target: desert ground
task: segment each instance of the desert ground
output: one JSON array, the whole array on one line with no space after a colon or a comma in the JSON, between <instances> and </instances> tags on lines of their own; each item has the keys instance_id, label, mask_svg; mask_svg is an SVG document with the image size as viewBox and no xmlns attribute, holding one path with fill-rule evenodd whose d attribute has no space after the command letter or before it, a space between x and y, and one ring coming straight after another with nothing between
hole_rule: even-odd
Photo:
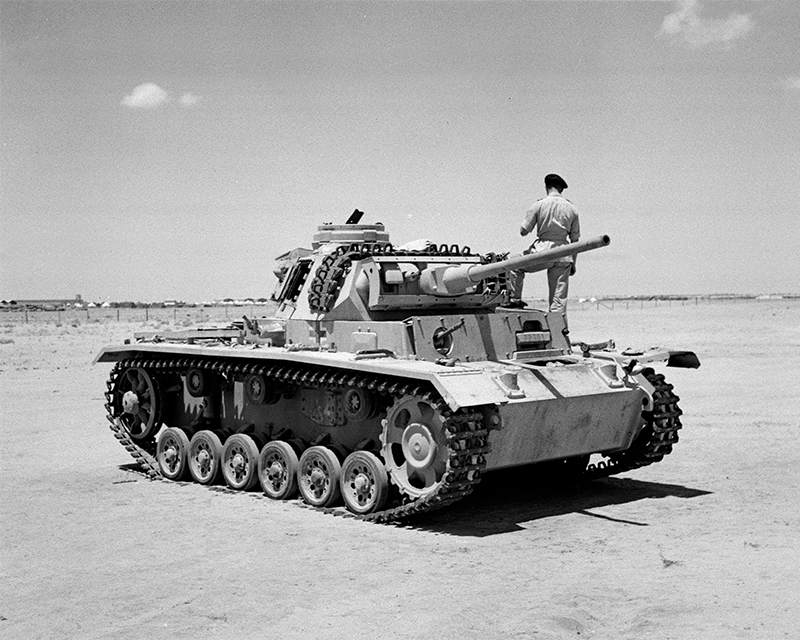
<instances>
[{"instance_id":1,"label":"desert ground","mask_svg":"<svg viewBox=\"0 0 800 640\"><path fill-rule=\"evenodd\" d=\"M102 345L118 343L142 327L187 323L184 310L158 318L39 314L25 323L21 313L0 314L0 636L4 638L456 638L771 639L800 637L800 460L800 301L796 300L742 301L573 307L570 312L571 338L588 342L615 338L618 346L663 346L696 350L703 364L699 370L664 369L680 398L684 416L680 442L661 464L575 487L558 485L530 469L488 473L474 495L454 506L398 525L370 524L248 494L230 494L195 485L150 481L128 469L132 460L107 429L103 393L110 366L90 364Z\"/></svg>"}]
</instances>

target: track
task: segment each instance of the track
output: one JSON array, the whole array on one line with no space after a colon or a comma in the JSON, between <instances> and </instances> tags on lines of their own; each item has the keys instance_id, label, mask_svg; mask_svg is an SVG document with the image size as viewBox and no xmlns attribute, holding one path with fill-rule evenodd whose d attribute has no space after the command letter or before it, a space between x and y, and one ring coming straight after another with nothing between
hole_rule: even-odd
<instances>
[{"instance_id":1,"label":"track","mask_svg":"<svg viewBox=\"0 0 800 640\"><path fill-rule=\"evenodd\" d=\"M647 369L643 372L645 377L654 388L653 399L654 407L652 413L645 415L647 424L628 450L609 455L608 460L588 465L583 475L584 479L595 479L609 476L646 466L661 460L672 451L673 445L678 442L678 431L682 426L680 420L682 412L677 403L680 399L673 391L673 385L666 382L664 376L651 369Z\"/></svg>"},{"instance_id":2,"label":"track","mask_svg":"<svg viewBox=\"0 0 800 640\"><path fill-rule=\"evenodd\" d=\"M151 376L180 374L190 368L197 368L231 376L241 376L257 373L277 383L308 387L325 386L334 390L354 385L371 390L395 400L407 396L413 396L432 404L444 419L443 428L447 445L446 473L432 494L416 499L400 495L385 510L363 515L353 514L341 507L317 509L330 514L347 516L374 522L391 522L447 506L470 494L479 482L489 448L487 442L488 430L483 427L483 415L478 411L460 410L453 413L435 392L417 383L346 372L321 371L297 365L275 365L243 364L231 359L172 359L154 357L121 361L114 366L107 383L106 407L112 432L140 466L143 473L149 478L164 480L155 456L156 438L133 439L119 420L120 411L114 396L120 374L130 367L144 368ZM240 493L227 487L216 486L212 489Z\"/></svg>"}]
</instances>

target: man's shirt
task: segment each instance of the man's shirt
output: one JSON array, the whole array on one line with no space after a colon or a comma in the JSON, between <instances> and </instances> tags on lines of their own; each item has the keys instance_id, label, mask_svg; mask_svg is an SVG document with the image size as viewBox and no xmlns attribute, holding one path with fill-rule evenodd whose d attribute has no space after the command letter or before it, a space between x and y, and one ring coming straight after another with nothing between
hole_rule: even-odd
<instances>
[{"instance_id":1,"label":"man's shirt","mask_svg":"<svg viewBox=\"0 0 800 640\"><path fill-rule=\"evenodd\" d=\"M536 226L538 238L530 248L534 251L538 251L564 245L573 242L577 242L580 238L580 227L578 214L573 204L560 194L551 194L539 200L528 210L521 226L530 233ZM556 261L561 262L573 262L572 258L568 257Z\"/></svg>"}]
</instances>

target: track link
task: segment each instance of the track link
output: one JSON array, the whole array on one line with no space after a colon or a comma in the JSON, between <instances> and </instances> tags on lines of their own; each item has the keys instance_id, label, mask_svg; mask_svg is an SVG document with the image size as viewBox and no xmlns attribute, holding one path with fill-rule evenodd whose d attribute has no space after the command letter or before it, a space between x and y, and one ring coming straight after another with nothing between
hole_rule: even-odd
<instances>
[{"instance_id":1,"label":"track link","mask_svg":"<svg viewBox=\"0 0 800 640\"><path fill-rule=\"evenodd\" d=\"M680 419L682 412L677 403L680 399L673 391L673 385L667 383L664 376L651 369L646 369L643 374L649 383L654 387L653 400L653 411L645 416L647 424L628 450L611 454L608 459L595 464L589 464L582 477L590 480L606 477L653 464L661 460L672 451L673 445L679 441L678 432L682 427Z\"/></svg>"},{"instance_id":2,"label":"track link","mask_svg":"<svg viewBox=\"0 0 800 640\"><path fill-rule=\"evenodd\" d=\"M254 372L281 384L311 387L325 386L332 389L356 386L374 391L395 400L410 395L432 404L443 415L448 453L446 472L434 493L418 499L401 496L388 508L371 514L354 514L341 507L316 508L299 501L301 505L330 514L355 518L372 522L392 522L447 506L470 494L480 481L490 447L487 443L488 431L483 425L483 416L480 412L463 409L453 412L436 392L421 383L358 373L320 370L293 364L258 364L242 363L232 359L143 357L118 362L111 371L107 384L106 405L111 431L139 465L143 474L150 479L164 480L155 456L156 448L155 437L135 441L120 422L114 395L120 374L130 367L140 367L152 374L180 374L190 368L199 368L225 375L248 375ZM241 492L222 486L213 486L214 490L240 494ZM248 493L261 499L266 496L256 493Z\"/></svg>"}]
</instances>

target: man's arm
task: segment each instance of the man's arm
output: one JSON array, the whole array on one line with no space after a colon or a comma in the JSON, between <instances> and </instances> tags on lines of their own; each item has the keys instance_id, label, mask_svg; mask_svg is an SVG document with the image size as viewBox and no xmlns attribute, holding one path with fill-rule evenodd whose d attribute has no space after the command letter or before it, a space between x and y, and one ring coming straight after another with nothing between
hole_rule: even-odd
<instances>
[{"instance_id":1,"label":"man's arm","mask_svg":"<svg viewBox=\"0 0 800 640\"><path fill-rule=\"evenodd\" d=\"M538 223L537 215L539 208L538 200L526 213L520 228L520 235L525 236L532 232L533 229Z\"/></svg>"},{"instance_id":2,"label":"man's arm","mask_svg":"<svg viewBox=\"0 0 800 640\"><path fill-rule=\"evenodd\" d=\"M579 218L576 211L574 219L570 227L569 236L570 242L573 243L578 242L580 238L580 227ZM577 255L572 255L572 264L570 272L570 275L574 275L576 272Z\"/></svg>"},{"instance_id":3,"label":"man's arm","mask_svg":"<svg viewBox=\"0 0 800 640\"><path fill-rule=\"evenodd\" d=\"M569 238L571 243L579 242L580 238L580 227L579 218L576 212L572 222L570 226L569 233Z\"/></svg>"}]
</instances>

